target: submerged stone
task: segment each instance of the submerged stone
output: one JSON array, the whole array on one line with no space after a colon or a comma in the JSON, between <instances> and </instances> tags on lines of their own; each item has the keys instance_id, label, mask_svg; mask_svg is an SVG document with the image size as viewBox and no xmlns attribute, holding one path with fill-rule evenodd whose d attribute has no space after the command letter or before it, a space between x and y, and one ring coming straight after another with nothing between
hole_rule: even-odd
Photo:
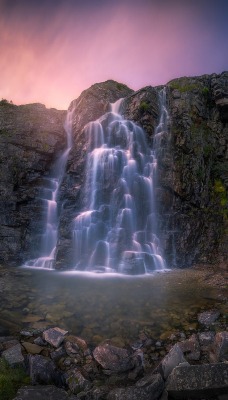
<instances>
[{"instance_id":1,"label":"submerged stone","mask_svg":"<svg viewBox=\"0 0 228 400\"><path fill-rule=\"evenodd\" d=\"M34 386L24 386L18 390L16 397L12 400L76 400L76 396L72 395L70 395L64 390L56 387L56 386L49 385L45 386L38 385Z\"/></svg>"},{"instance_id":2,"label":"submerged stone","mask_svg":"<svg viewBox=\"0 0 228 400\"><path fill-rule=\"evenodd\" d=\"M215 310L213 310L209 311L203 312L198 315L198 320L202 325L209 326L213 324L218 318L220 316L220 312Z\"/></svg>"}]
</instances>

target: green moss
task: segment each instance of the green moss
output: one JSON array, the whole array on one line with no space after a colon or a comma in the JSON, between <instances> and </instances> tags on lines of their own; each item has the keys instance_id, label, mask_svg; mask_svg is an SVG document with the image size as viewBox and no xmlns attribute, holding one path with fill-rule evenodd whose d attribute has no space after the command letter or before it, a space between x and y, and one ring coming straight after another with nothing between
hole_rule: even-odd
<instances>
[{"instance_id":1,"label":"green moss","mask_svg":"<svg viewBox=\"0 0 228 400\"><path fill-rule=\"evenodd\" d=\"M144 101L143 101L140 103L139 110L143 113L149 110L150 106L150 104L148 102Z\"/></svg>"},{"instance_id":2,"label":"green moss","mask_svg":"<svg viewBox=\"0 0 228 400\"><path fill-rule=\"evenodd\" d=\"M14 398L18 389L23 385L29 384L30 383L30 379L25 373L24 369L20 367L11 368L3 358L0 358L0 399L3 400L10 400Z\"/></svg>"},{"instance_id":3,"label":"green moss","mask_svg":"<svg viewBox=\"0 0 228 400\"><path fill-rule=\"evenodd\" d=\"M116 85L117 89L121 91L125 89L127 89L129 88L125 85L121 83L117 83Z\"/></svg>"},{"instance_id":4,"label":"green moss","mask_svg":"<svg viewBox=\"0 0 228 400\"><path fill-rule=\"evenodd\" d=\"M171 89L175 89L182 93L192 91L200 88L200 85L196 83L190 83L190 81L188 78L184 77L183 78L172 80L174 81L169 82L169 86Z\"/></svg>"},{"instance_id":5,"label":"green moss","mask_svg":"<svg viewBox=\"0 0 228 400\"><path fill-rule=\"evenodd\" d=\"M227 196L226 189L221 179L216 179L214 183L214 191L215 195L219 197L220 204L222 208L222 212L225 218L227 218L228 214L228 210L227 208L228 204L228 200Z\"/></svg>"}]
</instances>

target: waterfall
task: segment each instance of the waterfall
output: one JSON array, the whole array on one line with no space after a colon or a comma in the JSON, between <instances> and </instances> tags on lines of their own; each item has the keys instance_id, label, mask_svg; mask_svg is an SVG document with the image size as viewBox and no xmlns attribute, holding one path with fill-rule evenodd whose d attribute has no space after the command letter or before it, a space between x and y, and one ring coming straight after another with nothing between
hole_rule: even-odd
<instances>
[{"instance_id":1,"label":"waterfall","mask_svg":"<svg viewBox=\"0 0 228 400\"><path fill-rule=\"evenodd\" d=\"M101 118L86 125L85 132L88 136L89 149L87 157L85 191L85 210L75 217L73 233L74 259L75 269L88 271L107 272L115 271L126 274L142 274L149 273L155 270L164 270L166 266L158 233L158 226L156 206L157 156L161 151L162 136L166 133L168 116L166 105L166 93L164 88L159 93L159 107L160 111L159 120L154 136L152 149L148 146L145 133L142 128L131 121L125 120L121 114L122 99L111 105L111 111L105 114Z\"/></svg>"},{"instance_id":2,"label":"waterfall","mask_svg":"<svg viewBox=\"0 0 228 400\"><path fill-rule=\"evenodd\" d=\"M59 189L61 185L69 153L72 146L72 122L73 110L67 112L66 120L64 126L67 136L67 146L66 148L60 157L54 164L51 171L50 176L43 179L43 185L40 189L39 198L42 203L42 207L44 211L45 218L43 226L43 231L38 239L39 247L38 251L39 257L35 259L26 262L24 266L52 269L55 259L56 251L56 247L58 239L58 229L59 219L58 206L57 202Z\"/></svg>"}]
</instances>

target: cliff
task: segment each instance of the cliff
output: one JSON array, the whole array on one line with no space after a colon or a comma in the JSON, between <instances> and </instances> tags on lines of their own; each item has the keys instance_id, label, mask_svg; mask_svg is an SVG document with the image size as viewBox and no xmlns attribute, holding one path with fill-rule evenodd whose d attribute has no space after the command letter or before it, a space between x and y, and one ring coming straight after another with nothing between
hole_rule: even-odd
<instances>
[{"instance_id":1,"label":"cliff","mask_svg":"<svg viewBox=\"0 0 228 400\"><path fill-rule=\"evenodd\" d=\"M47 110L43 104L31 104L19 106L14 105L3 100L0 104L0 211L0 263L6 264L17 265L29 258L36 245L34 241L34 231L38 232L42 221L43 206L39 200L39 189L42 184L42 178L47 175L54 160L63 149L66 143L65 133L63 128L63 124L66 115L66 111L60 111L53 109Z\"/></svg>"},{"instance_id":2,"label":"cliff","mask_svg":"<svg viewBox=\"0 0 228 400\"><path fill-rule=\"evenodd\" d=\"M228 72L220 74L206 75L199 77L182 78L171 81L166 86L169 117L169 130L161 137L162 145L158 157L158 182L156 190L158 209L158 220L160 236L168 265L183 267L202 262L215 262L227 259L227 223L228 157ZM34 257L37 236L42 230L42 218L43 208L39 200L39 189L42 184L42 179L47 176L55 160L66 145L66 137L63 127L66 111L48 110L42 105L15 106L4 102L0 106L0 150L1 154L0 175L1 209L0 224L0 262L17 265L23 261ZM123 85L113 81L93 85L81 94L68 108L73 111L73 142L59 196L60 221L56 268L72 266L72 221L84 205L84 191L86 155L88 148L88 140L84 128L87 123L98 118L108 111L109 103L124 97L123 113L126 118L134 121L144 129L147 135L148 144L151 146L159 112L158 93L161 88L147 87L135 92Z\"/></svg>"}]
</instances>

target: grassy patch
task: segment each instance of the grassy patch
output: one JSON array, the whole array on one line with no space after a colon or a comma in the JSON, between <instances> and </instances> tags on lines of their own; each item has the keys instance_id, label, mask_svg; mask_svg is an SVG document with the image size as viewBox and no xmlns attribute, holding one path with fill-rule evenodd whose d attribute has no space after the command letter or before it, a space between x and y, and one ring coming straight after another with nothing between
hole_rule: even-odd
<instances>
[{"instance_id":1,"label":"grassy patch","mask_svg":"<svg viewBox=\"0 0 228 400\"><path fill-rule=\"evenodd\" d=\"M148 102L144 101L143 101L140 103L139 110L143 113L149 110L150 106L150 104Z\"/></svg>"},{"instance_id":2,"label":"grassy patch","mask_svg":"<svg viewBox=\"0 0 228 400\"><path fill-rule=\"evenodd\" d=\"M0 358L0 399L3 400L10 400L14 398L18 389L23 385L29 384L30 383L30 379L26 374L23 368L19 367L11 368L3 358Z\"/></svg>"}]
</instances>

